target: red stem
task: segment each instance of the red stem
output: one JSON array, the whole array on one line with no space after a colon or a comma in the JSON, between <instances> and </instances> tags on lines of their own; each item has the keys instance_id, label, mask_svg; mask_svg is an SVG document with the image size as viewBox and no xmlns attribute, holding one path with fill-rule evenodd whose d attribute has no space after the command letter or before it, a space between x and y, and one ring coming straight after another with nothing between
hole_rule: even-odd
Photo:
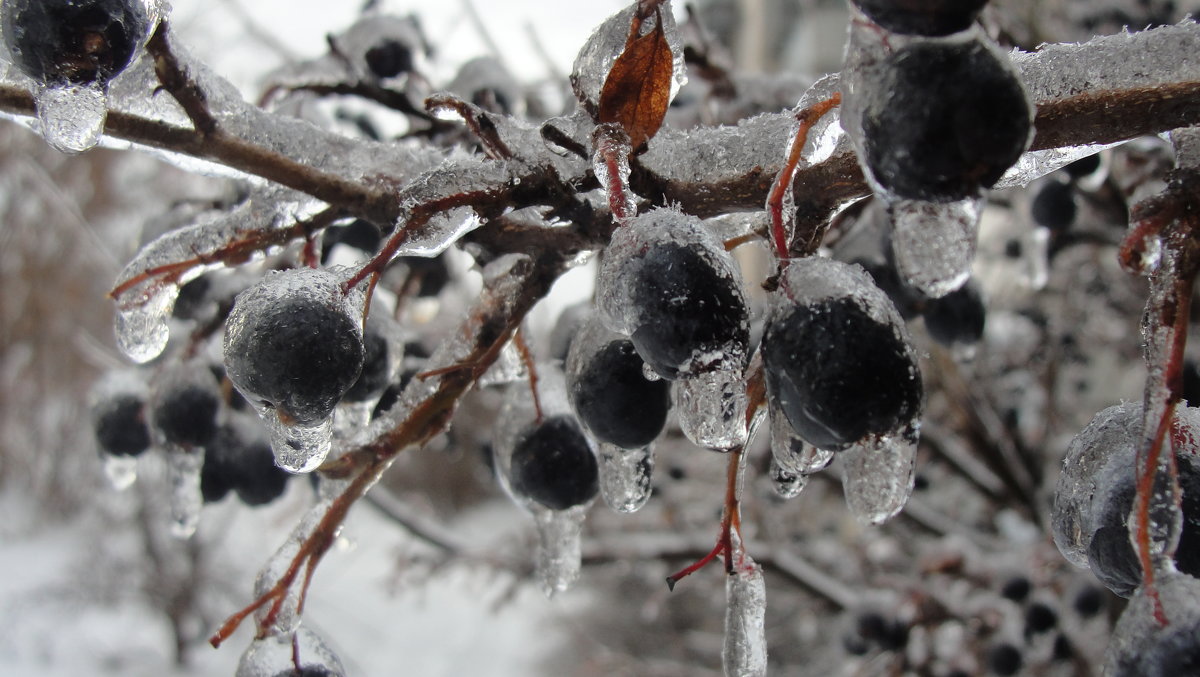
<instances>
[{"instance_id":1,"label":"red stem","mask_svg":"<svg viewBox=\"0 0 1200 677\"><path fill-rule=\"evenodd\" d=\"M790 257L789 235L786 231L783 212L785 198L792 185L795 173L810 130L815 123L828 112L841 103L841 92L835 92L832 96L798 112L796 116L799 122L799 126L790 146L787 160L777 176L768 195L767 206L771 227L771 235L777 257L782 267Z\"/></svg>"}]
</instances>

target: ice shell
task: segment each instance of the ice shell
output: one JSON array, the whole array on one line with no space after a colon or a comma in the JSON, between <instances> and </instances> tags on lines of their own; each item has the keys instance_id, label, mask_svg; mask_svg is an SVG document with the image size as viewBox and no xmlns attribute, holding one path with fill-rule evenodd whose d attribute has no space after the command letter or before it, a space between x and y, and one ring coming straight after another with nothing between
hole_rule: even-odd
<instances>
[{"instance_id":1,"label":"ice shell","mask_svg":"<svg viewBox=\"0 0 1200 677\"><path fill-rule=\"evenodd\" d=\"M1155 604L1144 587L1139 588L1123 611L1112 632L1104 658L1103 674L1109 677L1173 677L1177 675L1194 674L1197 638L1200 634L1200 581L1188 575L1170 571L1156 577L1155 585L1168 625L1163 626L1155 619Z\"/></svg>"},{"instance_id":2,"label":"ice shell","mask_svg":"<svg viewBox=\"0 0 1200 677\"><path fill-rule=\"evenodd\" d=\"M746 412L748 405L744 380L740 369L724 369L674 381L672 385L672 396L681 429L689 440L701 447L723 451L731 450L744 445L747 440Z\"/></svg>"},{"instance_id":3,"label":"ice shell","mask_svg":"<svg viewBox=\"0 0 1200 677\"><path fill-rule=\"evenodd\" d=\"M307 628L299 627L292 633L273 635L254 640L240 659L235 677L274 677L297 674L295 661L298 659L301 670L306 674L312 673L330 677L345 677L346 673L342 663L317 634Z\"/></svg>"},{"instance_id":4,"label":"ice shell","mask_svg":"<svg viewBox=\"0 0 1200 677\"><path fill-rule=\"evenodd\" d=\"M751 560L748 555L743 555L734 572L726 577L726 596L727 600L724 641L722 656L724 672L727 677L761 677L767 674L767 650L765 630L766 591L762 568Z\"/></svg>"},{"instance_id":5,"label":"ice shell","mask_svg":"<svg viewBox=\"0 0 1200 677\"><path fill-rule=\"evenodd\" d=\"M200 485L200 476L204 458L204 450L200 448L189 450L178 448L167 449L167 466L170 489L169 499L171 520L170 531L173 536L183 539L190 538L195 532L198 526L203 500Z\"/></svg>"},{"instance_id":6,"label":"ice shell","mask_svg":"<svg viewBox=\"0 0 1200 677\"><path fill-rule=\"evenodd\" d=\"M539 506L533 510L539 538L536 566L537 576L547 597L552 597L569 589L579 579L581 571L581 539L582 525L589 505L583 505L564 510L549 510Z\"/></svg>"},{"instance_id":7,"label":"ice shell","mask_svg":"<svg viewBox=\"0 0 1200 677\"><path fill-rule=\"evenodd\" d=\"M982 199L973 198L949 203L937 203L909 200L899 200L889 205L893 223L892 247L897 269L910 286L931 298L941 297L961 287L969 277L976 250L978 225L981 213Z\"/></svg>"},{"instance_id":8,"label":"ice shell","mask_svg":"<svg viewBox=\"0 0 1200 677\"><path fill-rule=\"evenodd\" d=\"M868 525L878 525L886 522L902 510L914 488L917 439L915 426L898 434L870 437L840 452L844 463L843 486L848 507L859 521Z\"/></svg>"},{"instance_id":9,"label":"ice shell","mask_svg":"<svg viewBox=\"0 0 1200 677\"><path fill-rule=\"evenodd\" d=\"M570 77L573 90L578 100L590 111L598 110L600 95L613 64L624 50L637 4L633 4L612 15L596 28L577 54ZM671 5L669 1L660 6L664 35L672 53L673 75L670 95L671 99L687 81L683 50ZM651 16L641 24L641 35L645 35L655 28L655 18Z\"/></svg>"},{"instance_id":10,"label":"ice shell","mask_svg":"<svg viewBox=\"0 0 1200 677\"><path fill-rule=\"evenodd\" d=\"M783 412L772 402L770 406L770 442L773 462L777 465L781 472L793 475L805 476L819 471L826 467L834 458L834 452L820 449L806 442L796 434Z\"/></svg>"},{"instance_id":11,"label":"ice shell","mask_svg":"<svg viewBox=\"0 0 1200 677\"><path fill-rule=\"evenodd\" d=\"M91 149L99 142L107 116L107 95L99 83L92 83L83 85L65 84L40 88L35 95L35 105L42 135L51 146L63 153L74 154Z\"/></svg>"},{"instance_id":12,"label":"ice shell","mask_svg":"<svg viewBox=\"0 0 1200 677\"><path fill-rule=\"evenodd\" d=\"M651 482L654 465L653 448L649 446L639 449L627 450L612 444L600 443L598 456L600 492L607 505L615 511L622 513L632 513L641 509L651 496Z\"/></svg>"},{"instance_id":13,"label":"ice shell","mask_svg":"<svg viewBox=\"0 0 1200 677\"><path fill-rule=\"evenodd\" d=\"M808 476L791 472L782 468L774 456L769 465L769 475L772 486L777 496L784 499L796 498L807 484Z\"/></svg>"},{"instance_id":14,"label":"ice shell","mask_svg":"<svg viewBox=\"0 0 1200 677\"><path fill-rule=\"evenodd\" d=\"M285 422L281 420L277 408L260 408L259 412L271 433L271 446L277 466L294 473L308 473L313 471L323 463L330 450L333 430L333 416L331 415L312 424L301 424L289 421Z\"/></svg>"},{"instance_id":15,"label":"ice shell","mask_svg":"<svg viewBox=\"0 0 1200 677\"><path fill-rule=\"evenodd\" d=\"M257 575L254 587L254 594L256 598L266 594L283 579L303 545L319 525L331 505L331 500L322 500L310 507L299 522L294 526L286 541L271 556ZM286 636L297 630L301 622L299 611L300 591L304 581L303 567L291 584L269 629L269 634L276 636ZM268 603L255 611L255 621L260 627L265 624L272 605Z\"/></svg>"}]
</instances>

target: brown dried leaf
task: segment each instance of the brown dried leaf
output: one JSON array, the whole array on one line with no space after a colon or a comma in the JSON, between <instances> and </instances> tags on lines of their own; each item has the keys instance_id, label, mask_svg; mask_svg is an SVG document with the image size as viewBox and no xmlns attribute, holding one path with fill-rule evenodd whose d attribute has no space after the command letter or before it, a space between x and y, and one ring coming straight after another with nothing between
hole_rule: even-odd
<instances>
[{"instance_id":1,"label":"brown dried leaf","mask_svg":"<svg viewBox=\"0 0 1200 677\"><path fill-rule=\"evenodd\" d=\"M673 70L673 56L665 35L660 11L656 6L654 10L655 22L654 29L644 35L640 35L643 18L640 12L635 12L625 48L614 62L601 91L599 102L599 123L619 123L629 135L632 147L637 150L659 130L668 107Z\"/></svg>"}]
</instances>

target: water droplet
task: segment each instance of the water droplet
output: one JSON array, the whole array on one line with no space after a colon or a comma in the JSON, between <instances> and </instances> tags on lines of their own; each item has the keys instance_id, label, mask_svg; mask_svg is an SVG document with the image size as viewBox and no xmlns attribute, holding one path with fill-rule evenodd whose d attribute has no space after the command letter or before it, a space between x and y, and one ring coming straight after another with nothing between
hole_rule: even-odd
<instances>
[{"instance_id":1,"label":"water droplet","mask_svg":"<svg viewBox=\"0 0 1200 677\"><path fill-rule=\"evenodd\" d=\"M174 284L167 284L149 292L143 303L140 299L131 304L119 303L115 320L115 335L119 349L132 360L138 363L145 363L159 356L167 345L169 338L168 320L173 306L179 292L179 287Z\"/></svg>"},{"instance_id":2,"label":"water droplet","mask_svg":"<svg viewBox=\"0 0 1200 677\"><path fill-rule=\"evenodd\" d=\"M803 474L794 473L783 469L773 456L770 463L769 474L773 489L780 498L789 499L798 496L806 485L808 476Z\"/></svg>"},{"instance_id":3,"label":"water droplet","mask_svg":"<svg viewBox=\"0 0 1200 677\"><path fill-rule=\"evenodd\" d=\"M93 148L99 142L107 114L107 96L101 85L93 83L82 85L58 85L40 88L35 95L35 105L42 135L50 145L61 152L71 154L79 153Z\"/></svg>"},{"instance_id":4,"label":"water droplet","mask_svg":"<svg viewBox=\"0 0 1200 677\"><path fill-rule=\"evenodd\" d=\"M770 416L771 449L774 462L778 465L781 471L797 475L808 475L824 469L833 459L834 452L820 449L806 442L798 436L772 398Z\"/></svg>"},{"instance_id":5,"label":"water droplet","mask_svg":"<svg viewBox=\"0 0 1200 677\"><path fill-rule=\"evenodd\" d=\"M312 424L302 424L294 422L281 422L277 409L266 407L258 409L260 416L266 424L271 434L271 446L277 466L294 473L310 473L322 464L330 450L333 431L333 415L329 416Z\"/></svg>"}]
</instances>

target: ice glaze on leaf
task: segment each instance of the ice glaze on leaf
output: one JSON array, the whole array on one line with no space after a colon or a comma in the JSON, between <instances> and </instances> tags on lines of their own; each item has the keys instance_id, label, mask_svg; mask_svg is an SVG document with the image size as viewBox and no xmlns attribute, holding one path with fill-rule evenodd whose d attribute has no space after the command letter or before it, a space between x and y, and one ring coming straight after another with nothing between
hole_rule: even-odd
<instances>
[{"instance_id":1,"label":"ice glaze on leaf","mask_svg":"<svg viewBox=\"0 0 1200 677\"><path fill-rule=\"evenodd\" d=\"M599 102L599 123L613 122L620 124L629 136L632 148L637 149L655 135L661 125L669 105L673 72L673 55L665 35L660 8L654 6L655 25L647 34L640 35L645 16L642 9L634 13L628 38L624 50L614 62L602 89Z\"/></svg>"}]
</instances>

